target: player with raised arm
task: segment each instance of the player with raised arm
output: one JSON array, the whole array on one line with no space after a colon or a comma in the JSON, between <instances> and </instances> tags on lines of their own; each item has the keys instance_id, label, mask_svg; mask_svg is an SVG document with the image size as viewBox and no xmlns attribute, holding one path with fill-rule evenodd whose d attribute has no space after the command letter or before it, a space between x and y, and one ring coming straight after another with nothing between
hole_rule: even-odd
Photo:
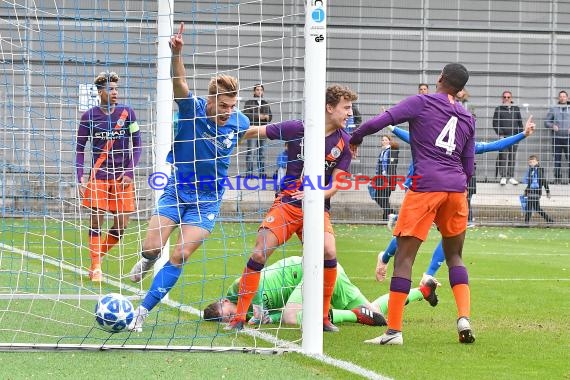
<instances>
[{"instance_id":1,"label":"player with raised arm","mask_svg":"<svg viewBox=\"0 0 570 380\"><path fill-rule=\"evenodd\" d=\"M252 305L248 310L247 317L250 325L254 325L281 322L285 324L300 325L302 321L302 291L303 277L302 256L290 256L262 269L261 274L261 285L252 300ZM334 323L350 322L374 326L382 326L386 325L385 315L388 307L388 295L384 295L371 302L362 294L359 288L352 283L341 265L337 265L337 277L331 301L330 319ZM214 321L229 322L236 313L239 290L239 277L230 286L227 291L226 297L209 305L204 309L203 316L205 320ZM417 288L411 290L408 301L423 300L422 294Z\"/></svg>"},{"instance_id":2,"label":"player with raised arm","mask_svg":"<svg viewBox=\"0 0 570 380\"><path fill-rule=\"evenodd\" d=\"M534 133L535 125L533 121L532 114L527 120L525 126L524 131L512 136L487 143L483 142L475 142L475 154L481 154L496 151L500 151L520 142L520 141ZM379 253L378 258L378 262L376 268L376 280L381 281L385 280L387 269L387 265L396 252L397 246L397 240L394 236L391 240L385 250ZM443 263L445 259L441 240L433 252L431 261L420 282L420 287L431 281L439 282L433 277ZM388 126L394 134L406 143L410 143L410 137L409 132L399 127Z\"/></svg>"},{"instance_id":3,"label":"player with raised arm","mask_svg":"<svg viewBox=\"0 0 570 380\"><path fill-rule=\"evenodd\" d=\"M259 286L261 271L275 249L283 244L295 233L302 240L303 224L303 211L302 207L303 185L306 179L316 187L319 179L303 177L304 167L304 122L300 120L289 120L282 122L253 128L246 133L245 138L268 138L272 140L283 140L288 142L288 163L284 180L280 191L258 230L255 246L242 274L236 313L228 325L228 329L243 329L247 312ZM332 85L326 89L325 122L325 153L324 162L325 170L324 241L323 325L323 331L339 331L328 318L328 312L337 274L336 247L334 233L329 215L330 199L338 190L337 181L342 175L348 175L351 158L348 142L351 137L343 130L347 120L352 114L352 102L357 99L357 95L347 87Z\"/></svg>"},{"instance_id":4,"label":"player with raised arm","mask_svg":"<svg viewBox=\"0 0 570 380\"><path fill-rule=\"evenodd\" d=\"M149 290L135 313L135 317L129 327L131 331L141 332L144 321L148 314L173 287L182 273L182 266L210 234L214 227L220 210L224 189L223 183L226 179L231 155L239 137L249 128L249 121L245 115L235 108L238 98L238 80L231 76L222 74L210 79L207 97L195 97L189 89L182 57L182 49L184 42L182 36L184 23L180 23L180 31L169 40L172 54L172 77L174 97L179 109L179 127L172 148L167 157L167 161L173 165L174 170L159 200L155 213L150 219L140 259L133 267L129 275L132 282L140 282L154 264L175 227L180 227L180 234L173 253L156 275Z\"/></svg>"},{"instance_id":5,"label":"player with raised arm","mask_svg":"<svg viewBox=\"0 0 570 380\"><path fill-rule=\"evenodd\" d=\"M134 110L129 106L118 103L119 86L118 88L119 76L113 72L102 72L94 80L100 99L100 105L91 108L82 115L77 134L76 157L76 172L80 193L83 197L82 205L91 209L89 232L89 249L91 261L89 276L92 282L101 282L103 275L101 267L101 260L112 247L118 243L128 223L130 213L135 212L134 170L141 156L141 137ZM91 170L89 181L85 184L84 173L85 147L88 140L91 140ZM102 242L101 229L106 212L113 214L113 224Z\"/></svg>"},{"instance_id":6,"label":"player with raised arm","mask_svg":"<svg viewBox=\"0 0 570 380\"><path fill-rule=\"evenodd\" d=\"M471 343L475 341L470 324L470 293L467 270L462 260L462 253L467 225L468 209L466 195L467 183L474 170L475 122L472 114L455 101L455 96L467 83L469 76L467 69L459 63L450 63L444 67L437 81L436 93L412 96L363 124L352 136L350 143L354 155L364 136L372 134L388 126L409 122L413 170L413 175L418 177L415 188L406 192L394 233L398 242L398 251L395 257L394 272L391 280L388 313L388 328L385 334L366 342L378 344L403 344L402 330L404 305L411 286L412 266L421 243L426 239L433 222L437 225L442 237L446 261L449 267L449 278L458 310L457 328L460 342Z\"/></svg>"}]
</instances>

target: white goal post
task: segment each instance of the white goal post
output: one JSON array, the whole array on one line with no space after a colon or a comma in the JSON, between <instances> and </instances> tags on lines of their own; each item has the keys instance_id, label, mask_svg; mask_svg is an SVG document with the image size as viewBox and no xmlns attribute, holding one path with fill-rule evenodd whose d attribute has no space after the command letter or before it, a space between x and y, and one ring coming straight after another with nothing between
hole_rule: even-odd
<instances>
[{"instance_id":1,"label":"white goal post","mask_svg":"<svg viewBox=\"0 0 570 380\"><path fill-rule=\"evenodd\" d=\"M162 191L148 187L151 173L171 173L171 167L164 162L175 135L169 40L178 22L185 21L185 62L189 87L196 96L206 96L210 78L224 72L240 79L240 103L251 96L253 85L263 83L275 120L304 119L306 123L306 176L323 176L324 138L324 99L326 84L326 1L288 2L284 0L224 1L208 0L195 3L153 0L104 2L79 0L70 7L56 8L53 4L28 2L24 6L8 2L0 7L0 110L0 209L2 217L0 239L0 317L4 325L0 333L0 350L99 349L199 350L272 353L293 351L319 355L323 352L322 321L323 235L305 231L305 247L294 238L274 254L274 260L304 252L303 328L277 323L236 333L223 332L221 324L203 321L202 310L210 303L223 297L234 279L239 277L254 245L256 228L274 196L272 190L226 190L218 225L189 260L178 283L149 316L148 327L140 334L121 332L112 335L96 327L93 307L100 296L114 292L123 294L137 305L149 288L149 279L138 285L129 281L129 270L139 257L147 222ZM80 117L95 103L94 79L101 71L116 71L119 76L119 103L130 104L136 114L143 141L141 162L134 170L137 209L119 241L104 257L102 282L89 281L90 256L89 252L90 212L80 201L76 172L76 140ZM323 232L323 192L319 189L305 192L305 227ZM246 172L246 156L256 149L240 143L232 154L229 176L233 180ZM283 149L283 141L268 142L265 148L268 175L276 170L275 158ZM102 236L112 230L113 215L106 216L101 227ZM92 145L85 146L85 177L89 175ZM165 262L174 240L162 250L161 262Z\"/></svg>"}]
</instances>

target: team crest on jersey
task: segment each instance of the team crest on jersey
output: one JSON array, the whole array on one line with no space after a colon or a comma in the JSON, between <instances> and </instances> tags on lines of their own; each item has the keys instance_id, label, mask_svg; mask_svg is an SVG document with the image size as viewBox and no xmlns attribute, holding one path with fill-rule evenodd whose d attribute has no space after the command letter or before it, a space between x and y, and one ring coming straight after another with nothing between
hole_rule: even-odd
<instances>
[{"instance_id":1,"label":"team crest on jersey","mask_svg":"<svg viewBox=\"0 0 570 380\"><path fill-rule=\"evenodd\" d=\"M339 157L341 154L341 150L336 146L331 149L331 154L335 159Z\"/></svg>"},{"instance_id":2,"label":"team crest on jersey","mask_svg":"<svg viewBox=\"0 0 570 380\"><path fill-rule=\"evenodd\" d=\"M121 127L123 127L125 122L125 120L121 118L117 121L117 125Z\"/></svg>"},{"instance_id":3,"label":"team crest on jersey","mask_svg":"<svg viewBox=\"0 0 570 380\"><path fill-rule=\"evenodd\" d=\"M268 223L271 223L275 220L273 216L269 216L264 220Z\"/></svg>"},{"instance_id":4,"label":"team crest on jersey","mask_svg":"<svg viewBox=\"0 0 570 380\"><path fill-rule=\"evenodd\" d=\"M235 135L233 131L231 131L223 141L223 143L227 149L231 148L233 143L232 141Z\"/></svg>"}]
</instances>

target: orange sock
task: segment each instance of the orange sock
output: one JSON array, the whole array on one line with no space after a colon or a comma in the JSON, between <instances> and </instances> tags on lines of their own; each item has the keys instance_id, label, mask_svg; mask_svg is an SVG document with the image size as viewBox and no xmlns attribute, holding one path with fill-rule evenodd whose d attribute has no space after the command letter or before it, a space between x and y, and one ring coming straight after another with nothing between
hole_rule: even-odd
<instances>
[{"instance_id":1,"label":"orange sock","mask_svg":"<svg viewBox=\"0 0 570 380\"><path fill-rule=\"evenodd\" d=\"M245 320L247 312L258 289L261 275L260 272L264 265L256 262L250 259L240 279L239 288L239 293L235 318ZM250 268L252 265L256 269Z\"/></svg>"},{"instance_id":2,"label":"orange sock","mask_svg":"<svg viewBox=\"0 0 570 380\"><path fill-rule=\"evenodd\" d=\"M393 330L402 331L403 321L403 314L404 308L408 294L400 292L394 291L389 291L388 310L388 328Z\"/></svg>"},{"instance_id":3,"label":"orange sock","mask_svg":"<svg viewBox=\"0 0 570 380\"><path fill-rule=\"evenodd\" d=\"M91 268L94 268L96 266L100 266L101 264L101 238L99 234L90 234L89 237L89 249L91 261Z\"/></svg>"},{"instance_id":4,"label":"orange sock","mask_svg":"<svg viewBox=\"0 0 570 380\"><path fill-rule=\"evenodd\" d=\"M454 295L457 307L458 313L458 317L470 317L470 287L466 284L458 284L453 286L452 290Z\"/></svg>"},{"instance_id":5,"label":"orange sock","mask_svg":"<svg viewBox=\"0 0 570 380\"><path fill-rule=\"evenodd\" d=\"M105 239L101 246L101 256L103 257L112 247L118 243L120 239L117 237L113 235L107 234Z\"/></svg>"},{"instance_id":6,"label":"orange sock","mask_svg":"<svg viewBox=\"0 0 570 380\"><path fill-rule=\"evenodd\" d=\"M323 293L323 319L327 319L331 300L335 285L336 281L337 273L337 267L336 265L333 267L325 267L324 270Z\"/></svg>"}]
</instances>

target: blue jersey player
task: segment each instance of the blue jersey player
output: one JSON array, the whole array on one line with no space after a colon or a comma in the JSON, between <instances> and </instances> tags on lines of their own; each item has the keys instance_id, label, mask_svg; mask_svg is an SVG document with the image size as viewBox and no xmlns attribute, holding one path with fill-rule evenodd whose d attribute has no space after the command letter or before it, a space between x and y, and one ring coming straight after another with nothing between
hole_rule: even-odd
<instances>
[{"instance_id":1,"label":"blue jersey player","mask_svg":"<svg viewBox=\"0 0 570 380\"><path fill-rule=\"evenodd\" d=\"M148 314L173 287L182 273L182 265L210 234L213 229L219 213L231 154L238 141L249 127L249 119L235 107L238 100L238 80L228 75L218 75L210 80L207 98L196 97L190 92L186 79L186 74L181 54L184 43L182 36L183 26L181 23L179 33L171 37L173 93L179 108L178 132L166 160L173 165L173 172L163 193L158 202L157 210L150 220L140 259L131 270L129 277L134 282L140 282L156 261L173 230L180 226L180 235L173 253L169 259L156 275L148 292L136 311L133 321L128 329L132 331L141 332L144 321Z\"/></svg>"}]
</instances>

